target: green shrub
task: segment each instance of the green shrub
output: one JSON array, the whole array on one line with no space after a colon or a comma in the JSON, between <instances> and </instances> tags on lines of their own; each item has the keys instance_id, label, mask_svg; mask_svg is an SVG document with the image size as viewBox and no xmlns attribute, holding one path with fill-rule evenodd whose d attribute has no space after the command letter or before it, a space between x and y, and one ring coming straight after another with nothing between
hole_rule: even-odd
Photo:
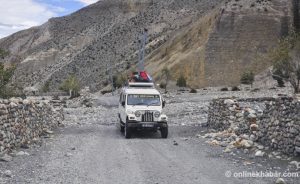
<instances>
[{"instance_id":1,"label":"green shrub","mask_svg":"<svg viewBox=\"0 0 300 184\"><path fill-rule=\"evenodd\" d=\"M50 91L50 83L51 82L47 81L42 88L42 92L46 93Z\"/></svg>"},{"instance_id":2,"label":"green shrub","mask_svg":"<svg viewBox=\"0 0 300 184\"><path fill-rule=\"evenodd\" d=\"M233 86L235 87L232 87L232 91L240 91L240 90L237 86Z\"/></svg>"},{"instance_id":3,"label":"green shrub","mask_svg":"<svg viewBox=\"0 0 300 184\"><path fill-rule=\"evenodd\" d=\"M180 87L186 87L187 85L185 77L182 75L177 79L177 81L176 85Z\"/></svg>"},{"instance_id":4,"label":"green shrub","mask_svg":"<svg viewBox=\"0 0 300 184\"><path fill-rule=\"evenodd\" d=\"M70 75L62 84L60 87L60 89L64 91L69 92L71 98L73 98L79 96L80 85L78 80L75 75Z\"/></svg>"},{"instance_id":5,"label":"green shrub","mask_svg":"<svg viewBox=\"0 0 300 184\"><path fill-rule=\"evenodd\" d=\"M165 89L166 88L166 84L164 83L160 83L159 86L161 89Z\"/></svg>"},{"instance_id":6,"label":"green shrub","mask_svg":"<svg viewBox=\"0 0 300 184\"><path fill-rule=\"evenodd\" d=\"M241 80L240 80L242 84L251 85L253 84L255 75L254 74L252 71L247 71L249 72L244 72L241 77Z\"/></svg>"},{"instance_id":7,"label":"green shrub","mask_svg":"<svg viewBox=\"0 0 300 184\"><path fill-rule=\"evenodd\" d=\"M230 90L226 87L222 88L221 87L221 91L228 91Z\"/></svg>"},{"instance_id":8,"label":"green shrub","mask_svg":"<svg viewBox=\"0 0 300 184\"><path fill-rule=\"evenodd\" d=\"M190 91L190 93L197 93L197 90L192 88Z\"/></svg>"},{"instance_id":9,"label":"green shrub","mask_svg":"<svg viewBox=\"0 0 300 184\"><path fill-rule=\"evenodd\" d=\"M117 75L113 76L113 87L116 88L120 88L124 85L127 80L126 76L122 74Z\"/></svg>"},{"instance_id":10,"label":"green shrub","mask_svg":"<svg viewBox=\"0 0 300 184\"><path fill-rule=\"evenodd\" d=\"M0 98L8 98L16 95L16 93L13 87L8 87L7 85L9 82L14 73L15 69L15 67L14 66L6 68L5 69L4 64L0 63Z\"/></svg>"}]
</instances>

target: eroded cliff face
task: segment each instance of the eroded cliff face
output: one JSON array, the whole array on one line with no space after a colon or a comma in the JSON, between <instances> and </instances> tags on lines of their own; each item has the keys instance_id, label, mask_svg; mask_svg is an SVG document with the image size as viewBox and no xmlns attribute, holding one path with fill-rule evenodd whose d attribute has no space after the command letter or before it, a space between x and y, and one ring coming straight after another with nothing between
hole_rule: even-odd
<instances>
[{"instance_id":1,"label":"eroded cliff face","mask_svg":"<svg viewBox=\"0 0 300 184\"><path fill-rule=\"evenodd\" d=\"M290 2L281 0L265 1L234 1L226 4L226 6L221 9L221 13L218 20L216 20L215 27L210 36L206 48L206 62L205 67L207 84L212 85L221 85L219 84L229 85L238 84L241 74L246 70L262 71L266 68L265 63L256 62L259 55L266 53L277 44L279 39L287 35L291 29L290 25L292 20Z\"/></svg>"},{"instance_id":2,"label":"eroded cliff face","mask_svg":"<svg viewBox=\"0 0 300 184\"><path fill-rule=\"evenodd\" d=\"M232 0L227 2L222 6L218 7L207 16L202 18L191 26L187 33L183 32L173 39L167 47L163 47L158 53L166 53L159 55L164 57L159 58L156 53L150 56L149 69L154 68L152 63L156 62L155 66L159 66L160 69L166 66L174 70L173 75L174 81L181 73L188 79L188 83L193 87L217 86L222 85L235 85L239 84L241 74L245 71L250 70L257 72L262 71L271 65L270 64L258 59L262 55L266 54L269 50L277 45L279 39L287 35L291 31L293 19L292 6L292 1L276 0L240 0L238 1ZM159 80L159 74L157 71L154 76ZM180 48L173 45L180 45Z\"/></svg>"}]
</instances>

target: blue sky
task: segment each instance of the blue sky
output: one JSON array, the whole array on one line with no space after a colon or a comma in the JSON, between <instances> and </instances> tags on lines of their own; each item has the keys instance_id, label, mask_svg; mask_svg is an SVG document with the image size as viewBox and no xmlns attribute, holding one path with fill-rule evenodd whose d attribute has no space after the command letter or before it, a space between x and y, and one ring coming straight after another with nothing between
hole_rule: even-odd
<instances>
[{"instance_id":1,"label":"blue sky","mask_svg":"<svg viewBox=\"0 0 300 184\"><path fill-rule=\"evenodd\" d=\"M93 3L97 2L97 0L0 0L0 38L7 36L21 30L30 28L31 27L40 25L46 22L49 18L62 16L67 15Z\"/></svg>"}]
</instances>

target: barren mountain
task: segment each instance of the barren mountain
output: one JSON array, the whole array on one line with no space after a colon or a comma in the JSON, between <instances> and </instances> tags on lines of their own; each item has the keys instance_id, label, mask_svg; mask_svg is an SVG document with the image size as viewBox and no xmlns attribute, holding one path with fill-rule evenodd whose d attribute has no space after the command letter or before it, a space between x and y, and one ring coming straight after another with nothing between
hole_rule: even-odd
<instances>
[{"instance_id":1,"label":"barren mountain","mask_svg":"<svg viewBox=\"0 0 300 184\"><path fill-rule=\"evenodd\" d=\"M272 48L276 47L279 39L287 35L292 29L293 22L292 1L278 0L232 0L226 2L219 8L211 11L205 16L199 19L185 30L174 36L163 46L155 52L150 55L149 59L148 68L159 79L159 69L168 66L174 73L173 80L183 74L188 79L188 83L194 87L199 87L225 85L238 85L243 72L248 71L261 72L271 65L262 59Z\"/></svg>"},{"instance_id":2,"label":"barren mountain","mask_svg":"<svg viewBox=\"0 0 300 184\"><path fill-rule=\"evenodd\" d=\"M145 27L149 30L149 38L147 46L147 68L158 81L160 77L159 71L166 65L172 70L172 77L174 81L181 73L186 76L190 85L194 87L237 84L239 77L242 72L256 65L255 58L260 54L275 46L279 38L287 34L292 23L292 0L231 0L227 1L215 0L102 0L68 16L51 19L43 25L19 32L0 40L0 48L10 51L11 55L5 59L6 63L17 63L17 69L12 82L24 87L33 86L40 90L45 83L49 83L51 91L57 89L63 80L71 74L75 74L83 86L90 86L92 90L100 89L105 86L107 68L112 67L114 74L126 70L135 65L137 61L138 46L137 39Z\"/></svg>"}]
</instances>

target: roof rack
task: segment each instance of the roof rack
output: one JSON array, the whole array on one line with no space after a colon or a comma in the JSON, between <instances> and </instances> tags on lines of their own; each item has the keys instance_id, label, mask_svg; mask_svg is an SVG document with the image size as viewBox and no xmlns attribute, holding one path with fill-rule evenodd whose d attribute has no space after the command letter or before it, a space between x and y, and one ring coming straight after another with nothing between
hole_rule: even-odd
<instances>
[{"instance_id":1,"label":"roof rack","mask_svg":"<svg viewBox=\"0 0 300 184\"><path fill-rule=\"evenodd\" d=\"M154 88L154 83L150 82L152 83L146 82L129 82L127 87L130 88Z\"/></svg>"}]
</instances>

